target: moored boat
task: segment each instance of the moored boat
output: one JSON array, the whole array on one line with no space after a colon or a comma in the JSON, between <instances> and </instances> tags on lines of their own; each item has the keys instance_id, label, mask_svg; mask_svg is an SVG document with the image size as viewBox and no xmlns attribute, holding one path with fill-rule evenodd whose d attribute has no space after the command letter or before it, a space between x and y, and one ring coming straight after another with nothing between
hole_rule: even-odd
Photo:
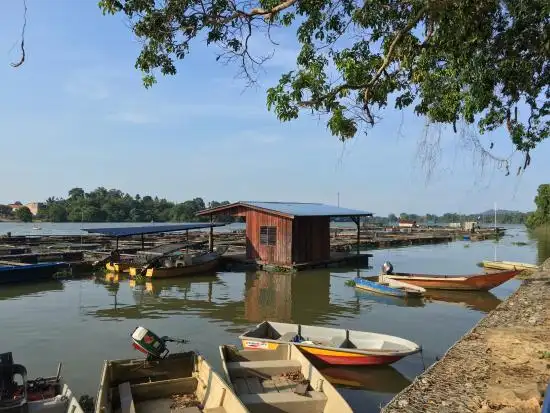
<instances>
[{"instance_id":1,"label":"moored boat","mask_svg":"<svg viewBox=\"0 0 550 413\"><path fill-rule=\"evenodd\" d=\"M0 411L15 412L37 412L60 413L83 413L83 410L67 384L63 383L61 376L61 363L58 367L56 376L33 379L27 379L27 370L23 365L13 364L13 357L11 352L0 354Z\"/></svg>"},{"instance_id":2,"label":"moored boat","mask_svg":"<svg viewBox=\"0 0 550 413\"><path fill-rule=\"evenodd\" d=\"M356 289L357 288L367 291L379 294L403 298L416 297L420 297L424 295L425 290L422 288L404 283L396 282L392 280L388 284L378 281L372 281L359 277L354 279Z\"/></svg>"},{"instance_id":3,"label":"moored boat","mask_svg":"<svg viewBox=\"0 0 550 413\"><path fill-rule=\"evenodd\" d=\"M149 278L166 278L187 276L215 270L217 268L219 261L219 254L216 252L209 252L211 253L201 254L187 258L187 257L172 259L166 259L161 265L151 268L147 268L145 276Z\"/></svg>"},{"instance_id":4,"label":"moored boat","mask_svg":"<svg viewBox=\"0 0 550 413\"><path fill-rule=\"evenodd\" d=\"M60 270L69 266L67 263L61 262L46 262L42 263L32 264L12 263L7 265L0 265L0 284L11 283L31 282L41 280L52 279L55 273L59 272Z\"/></svg>"},{"instance_id":5,"label":"moored boat","mask_svg":"<svg viewBox=\"0 0 550 413\"><path fill-rule=\"evenodd\" d=\"M133 332L134 346L148 355L147 359L131 359L106 361L103 368L94 413L113 413L117 411L127 412L131 411L163 413L177 412L194 413L244 413L249 412L236 396L229 385L223 381L202 356L194 352L168 354L164 352L165 338L161 339L141 326Z\"/></svg>"},{"instance_id":6,"label":"moored boat","mask_svg":"<svg viewBox=\"0 0 550 413\"><path fill-rule=\"evenodd\" d=\"M387 278L404 282L428 289L457 290L466 290L487 291L498 286L511 279L522 271L517 270L510 270L506 271L489 272L484 274L460 275L421 274L407 273L394 273L385 275Z\"/></svg>"},{"instance_id":7,"label":"moored boat","mask_svg":"<svg viewBox=\"0 0 550 413\"><path fill-rule=\"evenodd\" d=\"M298 349L294 344L287 344L278 346L277 350L238 350L232 346L220 346L220 352L226 380L231 384L236 394L250 412L257 413L272 412L287 413L351 413L352 409L338 392Z\"/></svg>"},{"instance_id":8,"label":"moored boat","mask_svg":"<svg viewBox=\"0 0 550 413\"><path fill-rule=\"evenodd\" d=\"M134 265L132 262L107 262L105 265L106 270L113 273L126 273L130 272L130 268Z\"/></svg>"},{"instance_id":9,"label":"moored boat","mask_svg":"<svg viewBox=\"0 0 550 413\"><path fill-rule=\"evenodd\" d=\"M494 269L499 270L507 270L536 271L540 269L540 267L536 265L532 264L518 262L506 261L481 261L484 268Z\"/></svg>"},{"instance_id":10,"label":"moored boat","mask_svg":"<svg viewBox=\"0 0 550 413\"><path fill-rule=\"evenodd\" d=\"M415 343L405 339L389 335L351 330L264 321L252 329L247 331L239 337L244 348L251 348L276 350L280 344L295 343L300 350L311 355L328 364L343 365L383 365L390 364L406 356L420 352L421 347Z\"/></svg>"}]
</instances>

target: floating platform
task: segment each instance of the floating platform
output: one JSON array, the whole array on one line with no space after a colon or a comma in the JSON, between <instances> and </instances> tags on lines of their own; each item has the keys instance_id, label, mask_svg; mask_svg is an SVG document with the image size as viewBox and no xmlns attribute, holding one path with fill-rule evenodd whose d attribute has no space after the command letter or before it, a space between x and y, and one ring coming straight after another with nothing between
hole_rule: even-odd
<instances>
[{"instance_id":1,"label":"floating platform","mask_svg":"<svg viewBox=\"0 0 550 413\"><path fill-rule=\"evenodd\" d=\"M331 257L327 260L312 261L290 265L284 265L266 264L259 260L247 259L245 253L229 252L220 257L220 267L232 271L240 271L248 269L253 269L277 272L278 271L299 271L318 268L338 267L349 266L359 266L362 268L370 268L370 258L374 255L370 254L361 254L342 252L331 252Z\"/></svg>"}]
</instances>

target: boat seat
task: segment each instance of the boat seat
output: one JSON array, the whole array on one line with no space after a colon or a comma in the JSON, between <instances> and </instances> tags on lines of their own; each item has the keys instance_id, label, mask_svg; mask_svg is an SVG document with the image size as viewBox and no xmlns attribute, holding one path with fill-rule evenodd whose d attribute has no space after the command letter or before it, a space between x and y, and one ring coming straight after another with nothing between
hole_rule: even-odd
<instances>
[{"instance_id":1,"label":"boat seat","mask_svg":"<svg viewBox=\"0 0 550 413\"><path fill-rule=\"evenodd\" d=\"M288 342L292 341L294 338L298 333L296 332L288 332L284 334L278 339L279 341Z\"/></svg>"},{"instance_id":2,"label":"boat seat","mask_svg":"<svg viewBox=\"0 0 550 413\"><path fill-rule=\"evenodd\" d=\"M322 413L327 402L327 398L324 393L320 392L310 391L305 397L292 392L272 393L246 394L238 395L243 403L252 413L278 413L282 412L289 413Z\"/></svg>"},{"instance_id":3,"label":"boat seat","mask_svg":"<svg viewBox=\"0 0 550 413\"><path fill-rule=\"evenodd\" d=\"M243 377L247 375L252 371L262 375L272 376L294 371L299 371L301 367L301 363L299 361L291 360L270 360L266 361L233 362L231 362L226 364L230 374L237 377Z\"/></svg>"},{"instance_id":4,"label":"boat seat","mask_svg":"<svg viewBox=\"0 0 550 413\"><path fill-rule=\"evenodd\" d=\"M135 407L131 390L130 382L124 382L118 385L121 408L121 413L136 413Z\"/></svg>"}]
</instances>

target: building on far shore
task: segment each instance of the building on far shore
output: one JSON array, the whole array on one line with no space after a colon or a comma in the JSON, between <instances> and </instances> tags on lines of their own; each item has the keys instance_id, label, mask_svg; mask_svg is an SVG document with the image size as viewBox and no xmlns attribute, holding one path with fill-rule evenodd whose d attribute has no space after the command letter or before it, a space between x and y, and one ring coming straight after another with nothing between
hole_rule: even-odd
<instances>
[{"instance_id":1,"label":"building on far shore","mask_svg":"<svg viewBox=\"0 0 550 413\"><path fill-rule=\"evenodd\" d=\"M41 203L35 202L31 202L24 205L19 201L17 201L12 204L7 205L12 208L10 209L14 212L23 207L27 207L29 209L33 216L37 215L41 207Z\"/></svg>"}]
</instances>

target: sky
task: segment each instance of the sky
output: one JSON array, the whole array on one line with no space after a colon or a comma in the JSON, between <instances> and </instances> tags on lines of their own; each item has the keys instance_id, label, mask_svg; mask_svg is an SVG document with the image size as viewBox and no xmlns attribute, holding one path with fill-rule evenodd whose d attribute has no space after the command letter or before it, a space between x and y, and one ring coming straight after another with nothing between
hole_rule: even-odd
<instances>
[{"instance_id":1,"label":"sky","mask_svg":"<svg viewBox=\"0 0 550 413\"><path fill-rule=\"evenodd\" d=\"M516 155L510 177L489 163L484 166L449 128L425 127L425 120L408 111L385 109L382 120L374 129L343 144L328 132L324 121L305 113L297 122L281 123L267 110L265 90L276 83L280 74L292 69L298 49L291 33L276 33L277 49L273 58L266 63L257 87L247 89L245 83L236 77L239 68L215 62L216 51L199 42L179 66L177 77L160 77L154 87L146 91L134 66L140 47L121 16L103 16L95 0L27 0L26 62L15 70L9 63L17 60L23 12L22 0L4 2L0 20L0 203L41 201L50 196L64 197L71 188L80 187L89 192L100 185L134 194L158 196L179 202L199 196L206 200L246 200L338 203L346 207L366 210L381 215L404 212L423 214L451 212L474 213L493 208L495 201L499 209L532 210L538 184L547 183L550 175L550 142L543 143L533 152L531 165L522 175L515 175L522 156ZM437 166L428 174L420 156L424 138L441 139ZM504 130L483 138L484 142L494 141L496 154L509 155L513 149ZM273 49L262 36L253 38L257 49Z\"/></svg>"}]
</instances>

